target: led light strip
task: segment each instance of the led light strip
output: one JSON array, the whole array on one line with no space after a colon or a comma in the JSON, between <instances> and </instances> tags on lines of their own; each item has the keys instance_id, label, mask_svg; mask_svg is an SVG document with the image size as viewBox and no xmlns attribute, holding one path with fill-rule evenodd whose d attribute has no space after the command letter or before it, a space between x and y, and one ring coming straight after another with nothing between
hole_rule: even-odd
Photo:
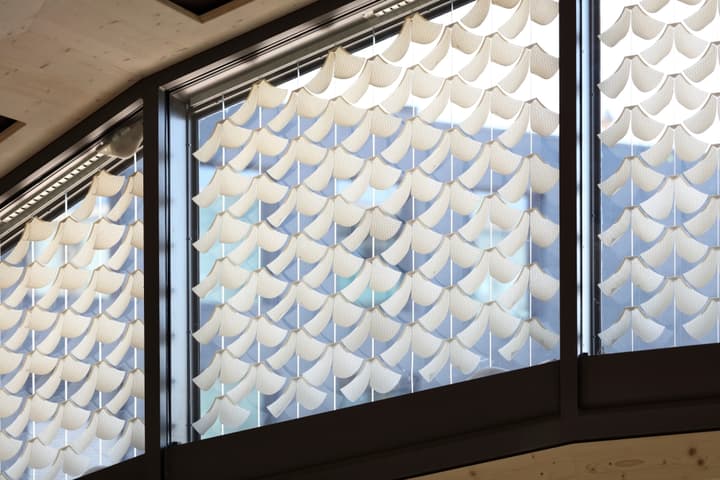
<instances>
[{"instance_id":1,"label":"led light strip","mask_svg":"<svg viewBox=\"0 0 720 480\"><path fill-rule=\"evenodd\" d=\"M69 172L56 181L39 192L29 200L17 207L11 212L4 217L1 221L5 223L12 221L56 190L66 186L70 182L79 174L99 160L107 157L102 155L94 154L89 159L78 165Z\"/></svg>"}]
</instances>

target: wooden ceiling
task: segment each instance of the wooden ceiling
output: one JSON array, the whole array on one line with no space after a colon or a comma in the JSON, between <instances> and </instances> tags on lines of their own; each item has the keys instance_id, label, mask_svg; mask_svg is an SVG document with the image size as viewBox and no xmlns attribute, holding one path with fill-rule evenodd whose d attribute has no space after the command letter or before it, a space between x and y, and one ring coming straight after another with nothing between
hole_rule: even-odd
<instances>
[{"instance_id":1,"label":"wooden ceiling","mask_svg":"<svg viewBox=\"0 0 720 480\"><path fill-rule=\"evenodd\" d=\"M301 8L313 0L246 0L232 2L234 9L223 9L222 15L200 20L160 0L0 0L0 115L18 120L25 124L0 141L0 177L41 149L126 88L145 76L221 42L257 27L273 19Z\"/></svg>"},{"instance_id":2,"label":"wooden ceiling","mask_svg":"<svg viewBox=\"0 0 720 480\"><path fill-rule=\"evenodd\" d=\"M699 433L665 436L661 436L575 444L531 453L416 478L415 480L720 480L720 432L703 432Z\"/></svg>"}]
</instances>

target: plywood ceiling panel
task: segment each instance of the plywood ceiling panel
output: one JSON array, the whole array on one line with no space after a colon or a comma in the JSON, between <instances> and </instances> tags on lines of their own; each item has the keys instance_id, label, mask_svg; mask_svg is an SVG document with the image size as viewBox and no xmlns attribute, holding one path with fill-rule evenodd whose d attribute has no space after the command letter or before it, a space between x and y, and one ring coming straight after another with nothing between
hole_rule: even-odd
<instances>
[{"instance_id":1,"label":"plywood ceiling panel","mask_svg":"<svg viewBox=\"0 0 720 480\"><path fill-rule=\"evenodd\" d=\"M25 126L0 144L0 176L4 175L136 81L152 73L201 51L309 4L313 0L251 0L217 17L202 23L159 1L136 0L0 0L0 114L23 122Z\"/></svg>"},{"instance_id":2,"label":"plywood ceiling panel","mask_svg":"<svg viewBox=\"0 0 720 480\"><path fill-rule=\"evenodd\" d=\"M564 446L415 478L415 480L527 480L531 479L548 480L720 480L720 432L709 432L583 443Z\"/></svg>"}]
</instances>

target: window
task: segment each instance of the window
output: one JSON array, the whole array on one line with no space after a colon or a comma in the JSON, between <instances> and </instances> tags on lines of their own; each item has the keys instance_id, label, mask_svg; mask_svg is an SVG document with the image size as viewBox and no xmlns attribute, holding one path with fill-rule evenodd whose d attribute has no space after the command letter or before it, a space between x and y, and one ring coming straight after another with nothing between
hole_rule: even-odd
<instances>
[{"instance_id":1,"label":"window","mask_svg":"<svg viewBox=\"0 0 720 480\"><path fill-rule=\"evenodd\" d=\"M601 104L601 168L600 197L601 312L602 330L599 334L603 350L609 352L675 346L718 341L720 337L717 304L720 293L717 254L720 243L717 202L719 193L717 97L718 15L716 2L647 2L625 6L619 3L606 1L601 3Z\"/></svg>"},{"instance_id":2,"label":"window","mask_svg":"<svg viewBox=\"0 0 720 480\"><path fill-rule=\"evenodd\" d=\"M142 121L137 120L109 134L100 144L77 156L39 185L29 195L2 210L0 244L0 460L0 471L10 479L76 477L103 465L111 465L144 451L144 421L143 226Z\"/></svg>"},{"instance_id":3,"label":"window","mask_svg":"<svg viewBox=\"0 0 720 480\"><path fill-rule=\"evenodd\" d=\"M227 93L196 117L194 207L196 212L194 294L196 325L193 333L196 364L193 382L200 402L193 415L195 432L207 437L533 365L558 358L558 194L558 71L557 2L445 2L440 9L406 18L400 26L367 33L361 41L332 49L317 67L293 64L275 84L262 79L244 93Z\"/></svg>"}]
</instances>

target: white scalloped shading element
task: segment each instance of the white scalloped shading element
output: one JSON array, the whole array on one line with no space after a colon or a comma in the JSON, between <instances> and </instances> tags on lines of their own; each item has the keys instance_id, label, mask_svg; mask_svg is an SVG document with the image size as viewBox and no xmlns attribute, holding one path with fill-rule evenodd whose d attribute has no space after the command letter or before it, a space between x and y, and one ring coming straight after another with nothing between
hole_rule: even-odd
<instances>
[{"instance_id":1,"label":"white scalloped shading element","mask_svg":"<svg viewBox=\"0 0 720 480\"><path fill-rule=\"evenodd\" d=\"M511 340L506 343L503 347L499 349L499 353L508 360L513 358L528 340L531 337L546 348L553 348L559 343L559 335L543 327L537 320L533 318L521 324Z\"/></svg>"},{"instance_id":2,"label":"white scalloped shading element","mask_svg":"<svg viewBox=\"0 0 720 480\"><path fill-rule=\"evenodd\" d=\"M720 175L717 143L720 136L717 85L720 35L717 28L720 17L717 0L646 0L613 10L621 13L599 37L602 57L621 59L610 75L600 81L601 107L611 113L598 136L603 144L601 164L604 180L597 185L601 192L602 231L599 235L603 265L614 262L598 286L602 294L602 308L624 308L620 319L601 318L604 329L599 335L604 347L610 348L630 332L648 346L663 347L670 337L676 345L716 340L717 324L715 299L720 293L710 287L718 281L718 185ZM672 329L673 336L662 335L664 329ZM628 348L638 347L632 339Z\"/></svg>"},{"instance_id":3,"label":"white scalloped shading element","mask_svg":"<svg viewBox=\"0 0 720 480\"><path fill-rule=\"evenodd\" d=\"M203 409L193 426L201 435L210 436L226 428L239 429L331 408L339 400L353 403L407 391L414 378L425 387L447 383L452 375L471 376L499 362L510 369L529 365L531 351L549 358L557 354L555 305L559 283L556 277L558 227L555 214L559 173L557 157L536 145L555 145L559 121L556 102L559 61L555 55L558 7L554 0L500 0L470 5L460 20L446 25L415 15L405 20L398 34L377 51L354 53L340 47L332 50L306 83L292 82L276 88L263 79L251 87L243 104L201 140L194 154L204 172L193 200L201 226L192 244L199 263L193 291L201 306L199 325L193 333L203 359L192 380L202 393ZM635 129L648 130L639 116Z\"/></svg>"},{"instance_id":4,"label":"white scalloped shading element","mask_svg":"<svg viewBox=\"0 0 720 480\"><path fill-rule=\"evenodd\" d=\"M639 5L631 5L624 8L621 14L615 21L612 26L602 33L599 37L602 42L609 47L613 47L628 36L630 29L635 36L647 40L649 40L656 37L664 27L663 23L654 19Z\"/></svg>"},{"instance_id":5,"label":"white scalloped shading element","mask_svg":"<svg viewBox=\"0 0 720 480\"><path fill-rule=\"evenodd\" d=\"M710 299L704 309L694 318L683 325L683 327L690 336L699 341L701 340L717 328L719 315L718 306L718 299Z\"/></svg>"},{"instance_id":6,"label":"white scalloped shading element","mask_svg":"<svg viewBox=\"0 0 720 480\"><path fill-rule=\"evenodd\" d=\"M655 171L639 157L629 157L622 160L621 166L606 179L598 185L600 189L605 195L610 196L614 195L617 191L624 187L631 177L633 184L645 191L651 191L657 188L664 179L663 175Z\"/></svg>"},{"instance_id":7,"label":"white scalloped shading element","mask_svg":"<svg viewBox=\"0 0 720 480\"><path fill-rule=\"evenodd\" d=\"M630 330L639 337L646 343L651 343L658 339L666 327L659 324L643 313L641 309L634 307L629 307L624 309L623 313L617 321L598 334L604 346L610 346Z\"/></svg>"},{"instance_id":8,"label":"white scalloped shading element","mask_svg":"<svg viewBox=\"0 0 720 480\"><path fill-rule=\"evenodd\" d=\"M673 126L668 126L651 147L644 151L641 156L647 163L654 167L658 167L663 163L674 159L675 155L678 159L688 162L695 162L706 154L708 150L708 145L704 142L696 138L682 125L677 125Z\"/></svg>"},{"instance_id":9,"label":"white scalloped shading element","mask_svg":"<svg viewBox=\"0 0 720 480\"><path fill-rule=\"evenodd\" d=\"M610 126L600 133L600 138L602 142L608 146L612 147L625 138L629 132L637 139L648 141L656 138L663 128L662 124L654 120L638 106L626 107L616 121Z\"/></svg>"},{"instance_id":10,"label":"white scalloped shading element","mask_svg":"<svg viewBox=\"0 0 720 480\"><path fill-rule=\"evenodd\" d=\"M633 284L647 292L655 290L663 281L664 277L658 274L639 257L624 259L619 269L610 276L604 281L599 284L599 287L604 294L610 296L627 282L630 278Z\"/></svg>"},{"instance_id":11,"label":"white scalloped shading element","mask_svg":"<svg viewBox=\"0 0 720 480\"><path fill-rule=\"evenodd\" d=\"M641 92L648 92L660 85L664 77L662 72L655 70L649 65L638 55L632 55L625 58L615 72L599 84L600 91L605 95L611 98L616 98L625 90L633 86Z\"/></svg>"},{"instance_id":12,"label":"white scalloped shading element","mask_svg":"<svg viewBox=\"0 0 720 480\"><path fill-rule=\"evenodd\" d=\"M31 472L43 478L60 478L65 475L80 476L99 464L98 453L91 453L102 441L106 451L101 463L107 465L119 462L144 450L143 414L138 403L144 399L144 374L142 368L144 329L142 320L143 276L142 271L143 225L142 221L143 175L130 166L128 173L99 172L93 176L85 196L66 215L55 220L29 219L14 247L0 262L0 372L3 376L0 386L0 457L3 473L8 478L23 478Z\"/></svg>"}]
</instances>

